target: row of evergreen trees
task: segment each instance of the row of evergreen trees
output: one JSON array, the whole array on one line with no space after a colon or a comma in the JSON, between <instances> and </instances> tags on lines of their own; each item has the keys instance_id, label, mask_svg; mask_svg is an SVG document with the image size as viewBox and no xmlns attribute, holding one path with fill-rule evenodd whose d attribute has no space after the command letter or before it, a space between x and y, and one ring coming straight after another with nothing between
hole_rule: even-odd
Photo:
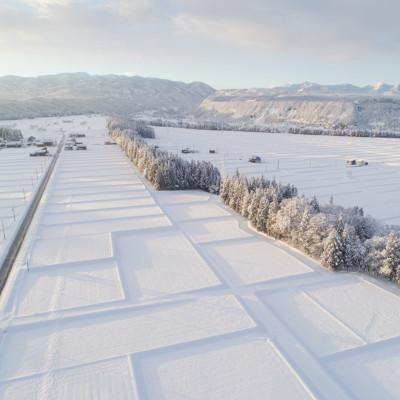
<instances>
[{"instance_id":1,"label":"row of evergreen trees","mask_svg":"<svg viewBox=\"0 0 400 400\"><path fill-rule=\"evenodd\" d=\"M288 129L288 133L293 134L312 135L335 136L365 137L393 138L400 138L400 132L396 131L388 131L366 130L350 128L343 126L338 126L332 129L311 128L297 127L291 127Z\"/></svg>"},{"instance_id":2,"label":"row of evergreen trees","mask_svg":"<svg viewBox=\"0 0 400 400\"><path fill-rule=\"evenodd\" d=\"M124 131L128 135L137 135L144 138L155 138L155 133L154 128L148 125L143 121L134 119L118 117L114 117L108 120L107 125L109 132L116 130Z\"/></svg>"},{"instance_id":3,"label":"row of evergreen trees","mask_svg":"<svg viewBox=\"0 0 400 400\"><path fill-rule=\"evenodd\" d=\"M212 193L218 193L221 179L219 171L212 163L203 161L190 161L184 160L178 156L159 149L146 143L143 139L140 138L136 130L114 128L109 131L111 136L122 148L128 157L144 176L154 185L157 190L171 190L200 189Z\"/></svg>"},{"instance_id":4,"label":"row of evergreen trees","mask_svg":"<svg viewBox=\"0 0 400 400\"><path fill-rule=\"evenodd\" d=\"M11 128L7 127L1 127L0 125L0 139L11 141L15 141L22 140L23 138L23 136L21 130Z\"/></svg>"},{"instance_id":5,"label":"row of evergreen trees","mask_svg":"<svg viewBox=\"0 0 400 400\"><path fill-rule=\"evenodd\" d=\"M149 123L154 126L183 128L190 129L228 131L265 132L263 133L284 133L308 135L339 136L361 137L400 138L400 131L386 131L366 129L357 129L341 124L331 128L303 127L288 127L281 124L269 125L261 125L253 123L250 116L250 121L246 122L244 121L233 123L232 122L207 120L196 121L184 120L167 120L159 118L150 120Z\"/></svg>"},{"instance_id":6,"label":"row of evergreen trees","mask_svg":"<svg viewBox=\"0 0 400 400\"><path fill-rule=\"evenodd\" d=\"M152 119L148 121L150 125L154 126L167 127L172 127L190 129L206 130L227 131L240 131L253 132L276 133L281 133L285 131L272 126L256 125L253 123L243 122L239 122L235 123L222 121L208 120L170 120L158 118L156 119Z\"/></svg>"},{"instance_id":7,"label":"row of evergreen trees","mask_svg":"<svg viewBox=\"0 0 400 400\"><path fill-rule=\"evenodd\" d=\"M287 243L318 260L329 269L334 270L360 271L383 276L390 280L400 283L400 235L394 231L388 232L369 216L365 216L361 207L345 208L331 204L323 206L319 204L316 198L308 199L303 196L299 196L295 187L291 185L283 185L273 180L268 180L263 177L247 177L237 174L222 179L220 191L220 195L224 203L249 220L257 230Z\"/></svg>"}]
</instances>

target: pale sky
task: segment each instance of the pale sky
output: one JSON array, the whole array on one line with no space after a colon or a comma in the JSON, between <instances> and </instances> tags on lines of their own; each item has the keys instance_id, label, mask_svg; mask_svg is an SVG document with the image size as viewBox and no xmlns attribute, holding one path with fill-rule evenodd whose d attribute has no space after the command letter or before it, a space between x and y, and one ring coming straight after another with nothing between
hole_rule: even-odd
<instances>
[{"instance_id":1,"label":"pale sky","mask_svg":"<svg viewBox=\"0 0 400 400\"><path fill-rule=\"evenodd\" d=\"M127 74L156 77L186 81L204 81L217 88L266 87L305 81L324 83L351 83L362 85L376 82L399 83L400 49L400 0L120 0L0 0L0 75L34 76L64 72L88 72L94 74Z\"/></svg>"}]
</instances>

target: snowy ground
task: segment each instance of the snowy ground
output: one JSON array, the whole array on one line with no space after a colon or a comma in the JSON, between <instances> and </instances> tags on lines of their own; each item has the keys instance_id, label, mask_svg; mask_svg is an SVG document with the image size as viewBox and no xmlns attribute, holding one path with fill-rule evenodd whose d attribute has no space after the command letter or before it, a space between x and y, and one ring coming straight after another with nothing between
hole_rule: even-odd
<instances>
[{"instance_id":1,"label":"snowy ground","mask_svg":"<svg viewBox=\"0 0 400 400\"><path fill-rule=\"evenodd\" d=\"M33 158L28 155L31 149L23 148L21 149L7 148L0 150L0 168L1 172L0 177L0 253L6 243L12 235L13 229L16 226L32 196L33 192L37 186L51 159L48 157L44 158L40 157Z\"/></svg>"},{"instance_id":2,"label":"snowy ground","mask_svg":"<svg viewBox=\"0 0 400 400\"><path fill-rule=\"evenodd\" d=\"M12 236L14 230L24 213L32 198L32 194L37 187L51 160L51 157L30 157L29 153L37 149L36 147L27 147L25 148L8 148L0 149L0 254L6 243ZM81 131L89 126L87 117L77 116L76 117L56 118L46 118L30 119L14 121L0 121L0 126L8 126L21 130L25 139L32 135L38 139L52 139L59 140L64 132L66 134L73 132L77 129ZM56 147L49 148L50 153L55 153Z\"/></svg>"},{"instance_id":3,"label":"snowy ground","mask_svg":"<svg viewBox=\"0 0 400 400\"><path fill-rule=\"evenodd\" d=\"M398 398L400 387L400 301L398 289L356 275L330 273L297 252L253 232L244 221L222 205L217 197L201 192L155 192L140 178L117 146L103 146L104 130L91 128L88 152L63 152L0 304L0 399L124 399L211 399L355 399Z\"/></svg>"},{"instance_id":4,"label":"snowy ground","mask_svg":"<svg viewBox=\"0 0 400 400\"><path fill-rule=\"evenodd\" d=\"M205 131L171 128L156 128L156 138L150 142L172 152L178 152L182 157L213 161L224 173L234 173L237 167L242 174L251 175L264 175L277 180L294 184L298 187L300 192L310 196L316 195L322 202L328 202L333 195L334 203L345 206L361 206L370 214L385 223L400 225L400 139L359 138L258 133ZM364 159L370 163L367 167L346 167L346 161L350 158ZM262 164L250 164L247 159L254 154L262 158ZM197 150L198 153L185 155L179 152L186 147ZM209 149L216 149L218 154L209 154Z\"/></svg>"}]
</instances>

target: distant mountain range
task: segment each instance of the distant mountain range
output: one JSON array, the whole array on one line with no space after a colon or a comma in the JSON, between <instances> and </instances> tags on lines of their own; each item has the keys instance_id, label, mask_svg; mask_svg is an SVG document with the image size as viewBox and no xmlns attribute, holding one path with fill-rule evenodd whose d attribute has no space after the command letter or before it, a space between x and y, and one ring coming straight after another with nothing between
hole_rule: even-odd
<instances>
[{"instance_id":1,"label":"distant mountain range","mask_svg":"<svg viewBox=\"0 0 400 400\"><path fill-rule=\"evenodd\" d=\"M0 77L0 120L36 117L93 113L114 114L128 114L132 116L150 118L185 119L225 122L250 126L298 126L302 128L315 127L326 129L347 129L400 132L400 85L391 85L382 83L361 87L349 84L337 85L323 85L309 82L270 88L238 89L216 90L202 82L186 83L155 78L131 77L120 75L91 75L84 73L73 73L26 78L11 76Z\"/></svg>"},{"instance_id":2,"label":"distant mountain range","mask_svg":"<svg viewBox=\"0 0 400 400\"><path fill-rule=\"evenodd\" d=\"M324 85L308 82L268 88L238 89L221 90L216 92L214 97L225 96L243 98L262 98L303 97L307 96L314 97L352 98L357 97L400 97L400 85L392 85L381 83L360 87L351 84L331 85Z\"/></svg>"},{"instance_id":3,"label":"distant mountain range","mask_svg":"<svg viewBox=\"0 0 400 400\"><path fill-rule=\"evenodd\" d=\"M29 117L92 113L123 113L136 114L144 112L162 116L180 116L194 112L203 99L215 91L212 87L200 82L186 83L153 78L133 77L114 75L94 76L84 73L73 73L28 78L10 76L0 77L0 119L12 119Z\"/></svg>"}]
</instances>

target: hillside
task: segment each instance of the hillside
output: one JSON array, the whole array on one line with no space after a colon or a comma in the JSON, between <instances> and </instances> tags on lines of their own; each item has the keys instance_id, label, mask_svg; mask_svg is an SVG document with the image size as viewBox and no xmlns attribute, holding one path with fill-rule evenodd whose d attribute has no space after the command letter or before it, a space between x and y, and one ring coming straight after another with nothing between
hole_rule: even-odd
<instances>
[{"instance_id":1,"label":"hillside","mask_svg":"<svg viewBox=\"0 0 400 400\"><path fill-rule=\"evenodd\" d=\"M283 123L304 126L314 126L328 128L346 128L355 129L400 131L400 86L381 84L363 87L359 87L352 85L321 85L309 83L266 89L221 90L212 94L200 104L197 116L220 121L252 123L256 125L277 124Z\"/></svg>"},{"instance_id":2,"label":"hillside","mask_svg":"<svg viewBox=\"0 0 400 400\"><path fill-rule=\"evenodd\" d=\"M84 73L44 76L33 78L26 78L10 76L0 78L0 119L13 119L30 117L93 113L144 113L156 116L181 116L194 111L205 97L206 97L215 91L211 87L201 82L185 83L153 78L133 77L115 75L93 76Z\"/></svg>"}]
</instances>

